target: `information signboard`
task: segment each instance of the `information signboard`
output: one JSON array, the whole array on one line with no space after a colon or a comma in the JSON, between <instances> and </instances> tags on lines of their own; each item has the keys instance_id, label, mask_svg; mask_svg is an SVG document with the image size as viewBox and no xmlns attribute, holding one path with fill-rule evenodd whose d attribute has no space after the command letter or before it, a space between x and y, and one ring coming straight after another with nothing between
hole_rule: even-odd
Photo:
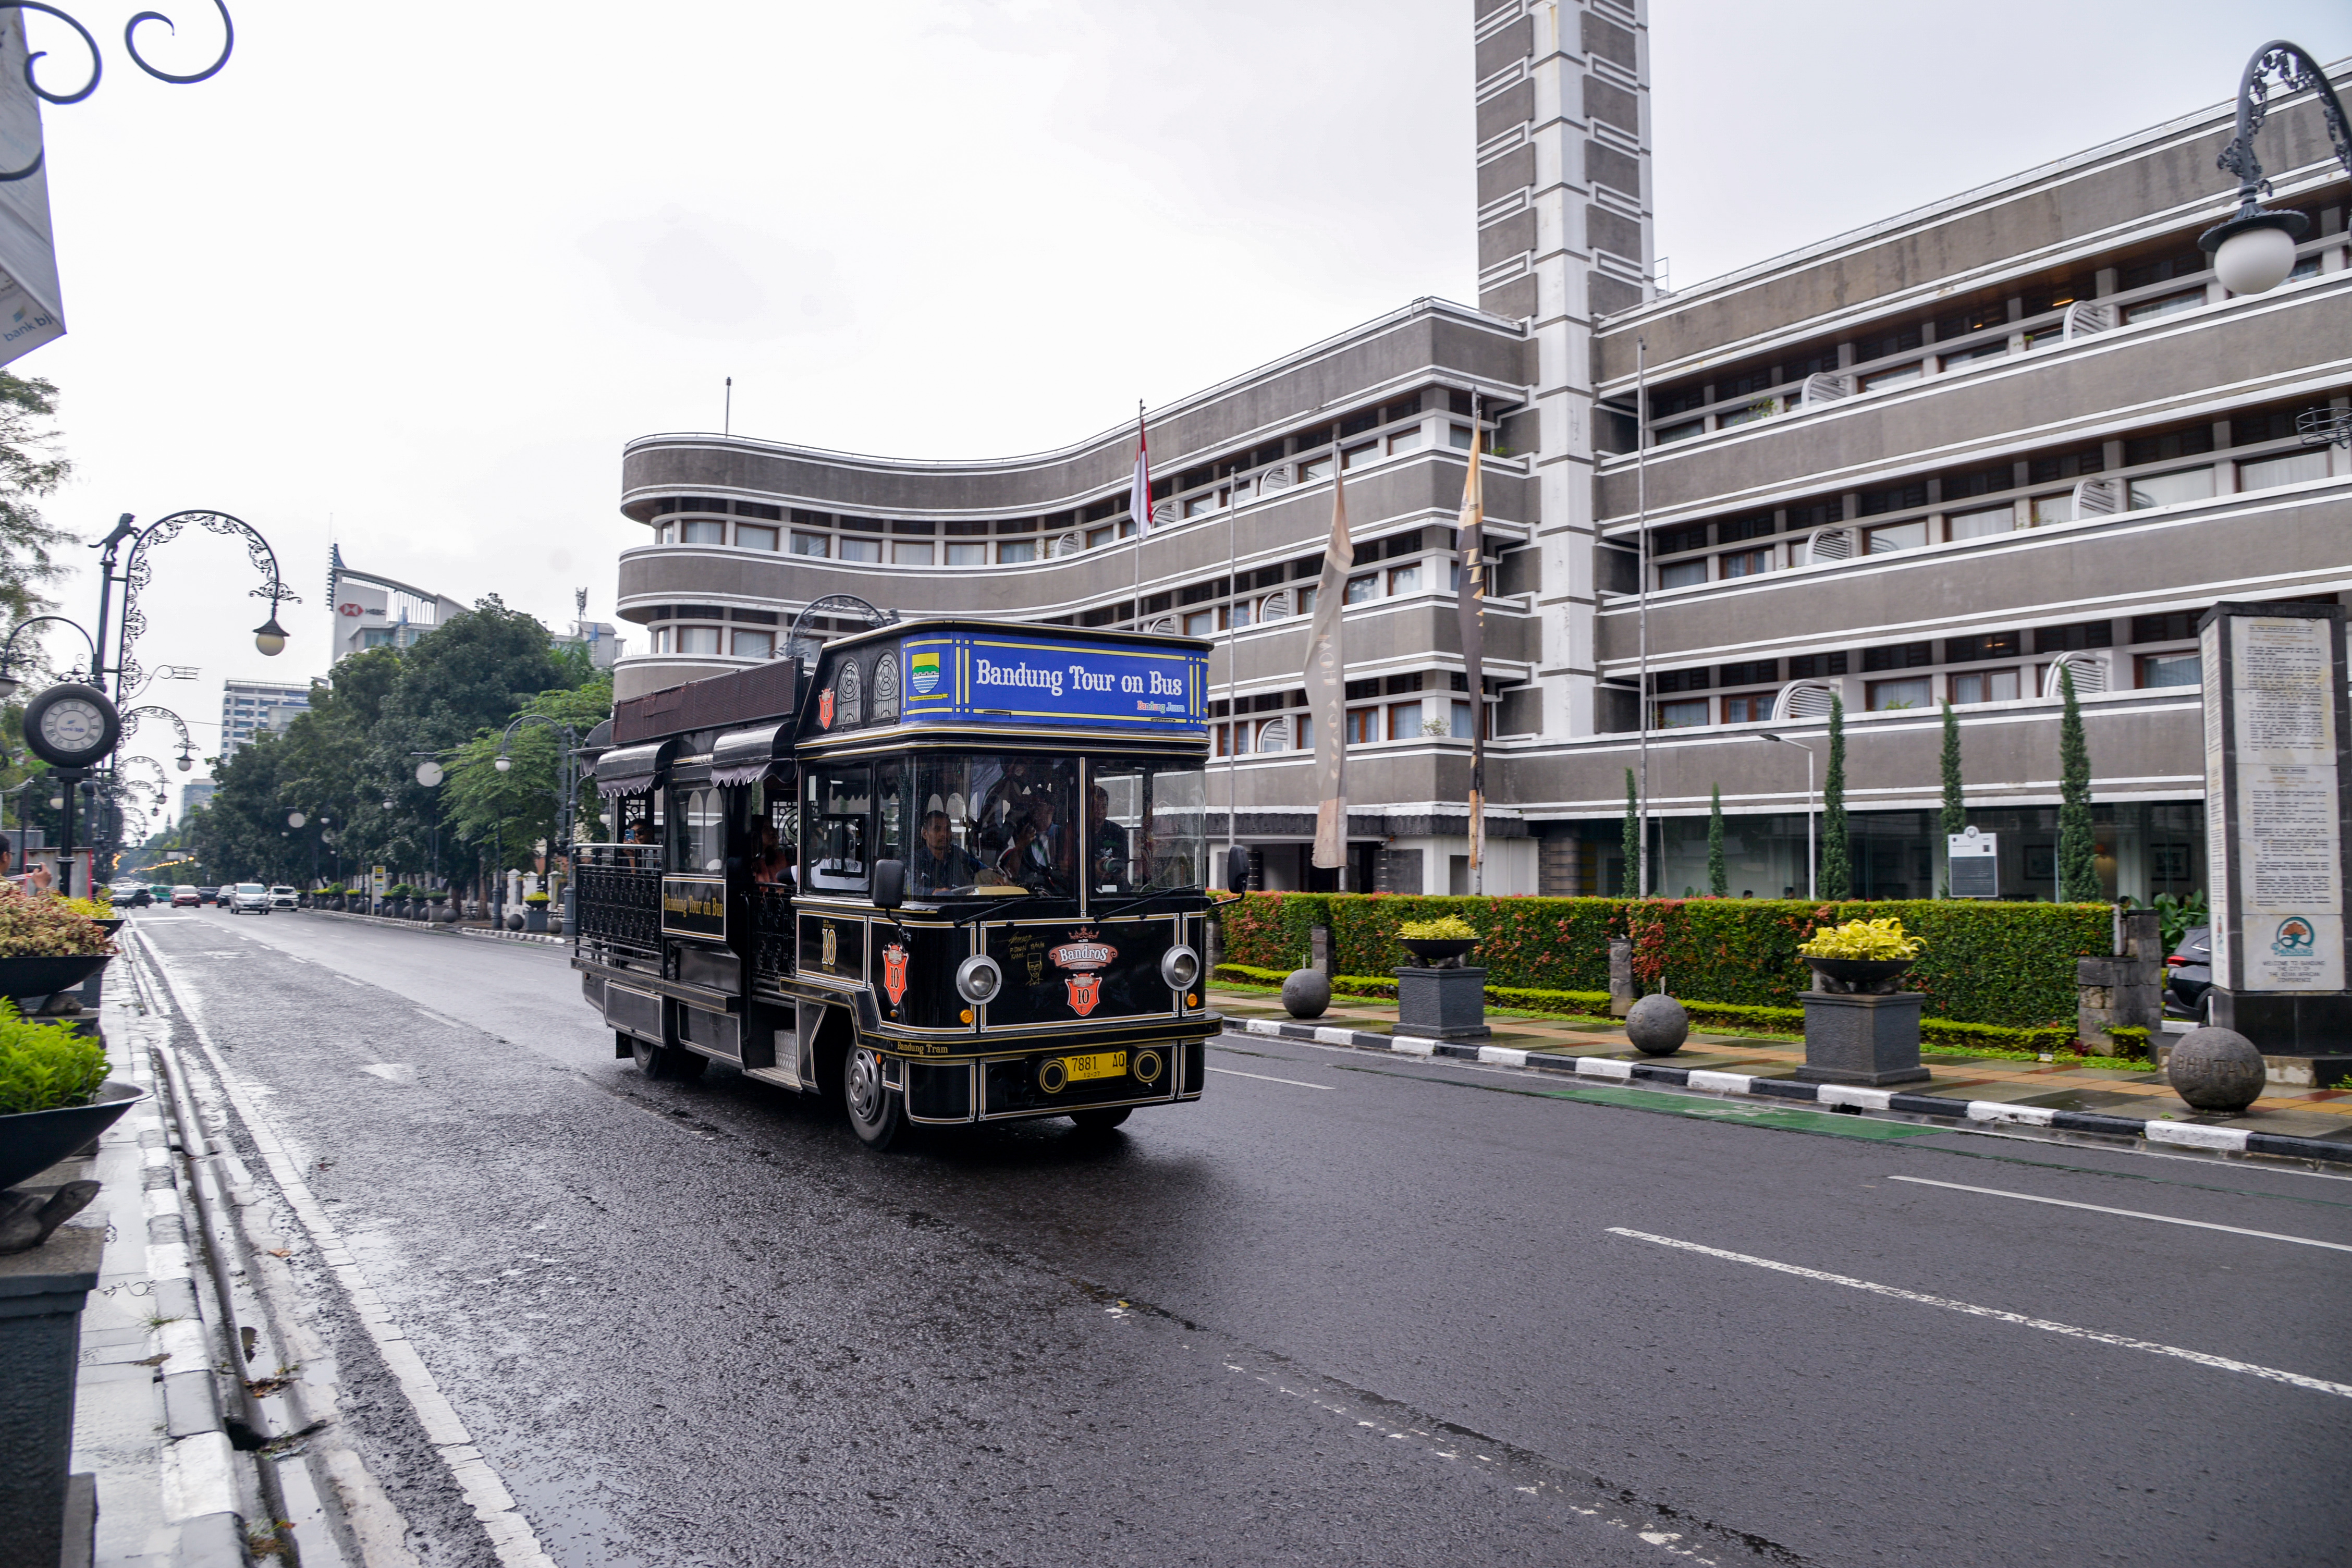
<instances>
[{"instance_id":1,"label":"information signboard","mask_svg":"<svg viewBox=\"0 0 2352 1568\"><path fill-rule=\"evenodd\" d=\"M1983 833L1972 826L1960 834L1948 836L1948 891L1953 898L1995 899L1999 898L1998 857L1998 833Z\"/></svg>"}]
</instances>

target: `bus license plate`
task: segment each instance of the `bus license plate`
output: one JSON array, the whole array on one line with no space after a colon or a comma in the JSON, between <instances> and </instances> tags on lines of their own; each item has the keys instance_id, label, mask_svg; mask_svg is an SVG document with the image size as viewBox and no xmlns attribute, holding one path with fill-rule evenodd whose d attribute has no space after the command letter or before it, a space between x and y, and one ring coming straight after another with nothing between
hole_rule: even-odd
<instances>
[{"instance_id":1,"label":"bus license plate","mask_svg":"<svg viewBox=\"0 0 2352 1568\"><path fill-rule=\"evenodd\" d=\"M1124 1076L1128 1069L1128 1054L1122 1051L1067 1057L1063 1058L1066 1074L1071 1082Z\"/></svg>"}]
</instances>

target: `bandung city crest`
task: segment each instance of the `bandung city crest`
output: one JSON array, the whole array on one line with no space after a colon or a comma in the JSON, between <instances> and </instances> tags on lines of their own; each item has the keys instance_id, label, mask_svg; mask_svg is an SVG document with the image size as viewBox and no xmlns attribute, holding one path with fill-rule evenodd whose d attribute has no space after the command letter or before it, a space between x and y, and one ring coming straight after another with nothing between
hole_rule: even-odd
<instances>
[{"instance_id":1,"label":"bandung city crest","mask_svg":"<svg viewBox=\"0 0 2352 1568\"><path fill-rule=\"evenodd\" d=\"M883 985L894 1010L898 1007L908 989L908 953L902 945L894 942L883 950Z\"/></svg>"},{"instance_id":2,"label":"bandung city crest","mask_svg":"<svg viewBox=\"0 0 2352 1568\"><path fill-rule=\"evenodd\" d=\"M1117 958L1118 949L1102 942L1095 931L1082 929L1072 931L1068 942L1049 951L1048 959L1056 968L1068 972L1066 977L1066 996L1073 1011L1082 1017L1089 1016L1101 1001L1101 973Z\"/></svg>"}]
</instances>

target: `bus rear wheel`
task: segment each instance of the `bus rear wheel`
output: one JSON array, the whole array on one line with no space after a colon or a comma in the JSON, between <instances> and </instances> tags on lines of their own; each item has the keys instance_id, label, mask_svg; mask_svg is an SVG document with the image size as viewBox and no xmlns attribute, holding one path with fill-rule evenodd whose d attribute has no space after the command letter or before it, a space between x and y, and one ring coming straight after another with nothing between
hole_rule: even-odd
<instances>
[{"instance_id":1,"label":"bus rear wheel","mask_svg":"<svg viewBox=\"0 0 2352 1568\"><path fill-rule=\"evenodd\" d=\"M885 1085L882 1061L877 1052L861 1045L851 1047L842 1075L844 1103L851 1124L863 1142L877 1151L888 1148L905 1126L901 1099L892 1094Z\"/></svg>"},{"instance_id":2,"label":"bus rear wheel","mask_svg":"<svg viewBox=\"0 0 2352 1568\"><path fill-rule=\"evenodd\" d=\"M649 1079L691 1079L700 1077L709 1060L697 1053L681 1048L657 1046L641 1038L633 1037L631 1042L634 1058L641 1072Z\"/></svg>"},{"instance_id":3,"label":"bus rear wheel","mask_svg":"<svg viewBox=\"0 0 2352 1568\"><path fill-rule=\"evenodd\" d=\"M1071 1119L1079 1133L1087 1135L1097 1135L1108 1132L1123 1124L1129 1117L1132 1107L1108 1108L1071 1112Z\"/></svg>"}]
</instances>

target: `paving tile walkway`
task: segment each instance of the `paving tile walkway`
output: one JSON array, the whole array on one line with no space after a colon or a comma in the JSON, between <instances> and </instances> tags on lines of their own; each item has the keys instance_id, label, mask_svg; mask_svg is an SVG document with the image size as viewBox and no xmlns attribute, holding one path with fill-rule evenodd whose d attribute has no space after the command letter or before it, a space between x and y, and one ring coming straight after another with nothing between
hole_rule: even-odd
<instances>
[{"instance_id":1,"label":"paving tile walkway","mask_svg":"<svg viewBox=\"0 0 2352 1568\"><path fill-rule=\"evenodd\" d=\"M2273 1087L2242 1115L2199 1113L2179 1099L2158 1072L2090 1068L2063 1059L2048 1062L1929 1052L1922 1055L1932 1081L1910 1091L1955 1098L2236 1127L2289 1136L2352 1142L2352 1092ZM1763 1078L1791 1078L1803 1058L1802 1044L1697 1032L1670 1058L1647 1058L1632 1049L1622 1028L1581 1020L1489 1016L1493 1046L1633 1060L1666 1060L1678 1067L1741 1072ZM1396 1005L1374 999L1338 997L1318 1024L1381 1034L1394 1029ZM1276 996L1213 988L1210 1001L1222 1014L1237 1018L1287 1018Z\"/></svg>"}]
</instances>

